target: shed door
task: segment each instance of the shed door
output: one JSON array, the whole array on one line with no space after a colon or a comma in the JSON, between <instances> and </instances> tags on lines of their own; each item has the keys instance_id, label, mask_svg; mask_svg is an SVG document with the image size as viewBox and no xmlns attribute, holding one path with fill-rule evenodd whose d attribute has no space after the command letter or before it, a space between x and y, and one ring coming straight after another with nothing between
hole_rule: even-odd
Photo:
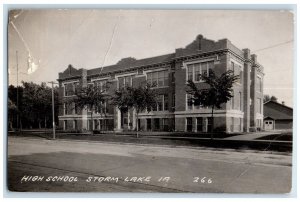
<instances>
[{"instance_id":1,"label":"shed door","mask_svg":"<svg viewBox=\"0 0 300 202\"><path fill-rule=\"evenodd\" d=\"M274 121L272 120L266 120L264 121L265 129L266 130L273 130L274 128Z\"/></svg>"}]
</instances>

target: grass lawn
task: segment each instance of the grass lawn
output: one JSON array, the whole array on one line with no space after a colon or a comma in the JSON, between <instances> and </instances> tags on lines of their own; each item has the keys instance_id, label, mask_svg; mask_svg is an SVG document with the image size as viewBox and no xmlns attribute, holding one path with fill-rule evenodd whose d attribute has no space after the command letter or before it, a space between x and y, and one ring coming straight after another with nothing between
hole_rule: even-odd
<instances>
[{"instance_id":1,"label":"grass lawn","mask_svg":"<svg viewBox=\"0 0 300 202\"><path fill-rule=\"evenodd\" d=\"M173 147L180 146L207 147L216 148L229 148L239 150L249 149L260 150L264 150L264 152L266 147L268 151L269 150L282 151L291 151L291 146L286 146L279 144L274 143L270 144L268 141L262 142L256 142L256 143L244 141L245 142L235 141L230 141L222 140L222 138L239 134L221 134L223 133L214 134L214 140L210 140L210 134L183 133L167 133L158 135L158 133L152 136L144 134L145 135L140 134L139 138L136 137L135 133L127 133L117 134L113 133L107 134L98 134L94 135L88 134L70 133L72 134L64 133L59 133L55 135L57 140L76 140L91 141L124 143L141 144L166 145L175 146ZM52 139L52 133L49 131L45 133L41 132L36 132L24 131L21 133L9 133L10 136L27 137L35 137L48 139ZM274 140L276 137L276 140L285 140L292 137L291 134L285 134L281 136L275 135L276 136L271 135L267 136L268 138L263 140Z\"/></svg>"}]
</instances>

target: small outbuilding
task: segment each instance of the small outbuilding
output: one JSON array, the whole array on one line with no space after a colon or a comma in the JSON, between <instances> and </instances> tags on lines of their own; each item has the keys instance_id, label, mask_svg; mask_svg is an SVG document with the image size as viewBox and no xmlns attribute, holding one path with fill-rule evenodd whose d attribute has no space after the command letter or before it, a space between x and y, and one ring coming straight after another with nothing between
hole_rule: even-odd
<instances>
[{"instance_id":1,"label":"small outbuilding","mask_svg":"<svg viewBox=\"0 0 300 202\"><path fill-rule=\"evenodd\" d=\"M274 101L268 101L264 103L264 129L267 130L277 130L288 129L292 129L293 125L293 109L285 105Z\"/></svg>"}]
</instances>

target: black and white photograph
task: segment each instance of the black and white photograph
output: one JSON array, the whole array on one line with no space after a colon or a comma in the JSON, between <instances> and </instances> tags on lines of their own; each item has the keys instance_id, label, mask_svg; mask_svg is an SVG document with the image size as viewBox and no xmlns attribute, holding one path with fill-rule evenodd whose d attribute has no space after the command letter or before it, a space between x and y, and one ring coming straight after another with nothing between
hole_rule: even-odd
<instances>
[{"instance_id":1,"label":"black and white photograph","mask_svg":"<svg viewBox=\"0 0 300 202\"><path fill-rule=\"evenodd\" d=\"M38 193L69 192L92 193L130 193L267 194L288 194L292 192L294 141L293 125L295 49L295 14L293 10L285 9L157 9L53 8L26 8L9 9L7 19L7 63L7 122L7 126L6 189L11 193L29 192Z\"/></svg>"}]
</instances>

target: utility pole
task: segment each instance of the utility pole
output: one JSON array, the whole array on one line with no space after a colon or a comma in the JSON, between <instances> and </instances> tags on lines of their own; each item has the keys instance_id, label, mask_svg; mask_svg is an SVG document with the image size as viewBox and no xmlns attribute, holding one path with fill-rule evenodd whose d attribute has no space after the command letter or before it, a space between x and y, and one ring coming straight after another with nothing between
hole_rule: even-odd
<instances>
[{"instance_id":1,"label":"utility pole","mask_svg":"<svg viewBox=\"0 0 300 202\"><path fill-rule=\"evenodd\" d=\"M53 131L53 139L57 138L56 137L55 132L55 108L54 104L55 106L54 99L54 90L53 85L58 83L54 83L53 81L47 83L51 83L52 87L52 117Z\"/></svg>"}]
</instances>

